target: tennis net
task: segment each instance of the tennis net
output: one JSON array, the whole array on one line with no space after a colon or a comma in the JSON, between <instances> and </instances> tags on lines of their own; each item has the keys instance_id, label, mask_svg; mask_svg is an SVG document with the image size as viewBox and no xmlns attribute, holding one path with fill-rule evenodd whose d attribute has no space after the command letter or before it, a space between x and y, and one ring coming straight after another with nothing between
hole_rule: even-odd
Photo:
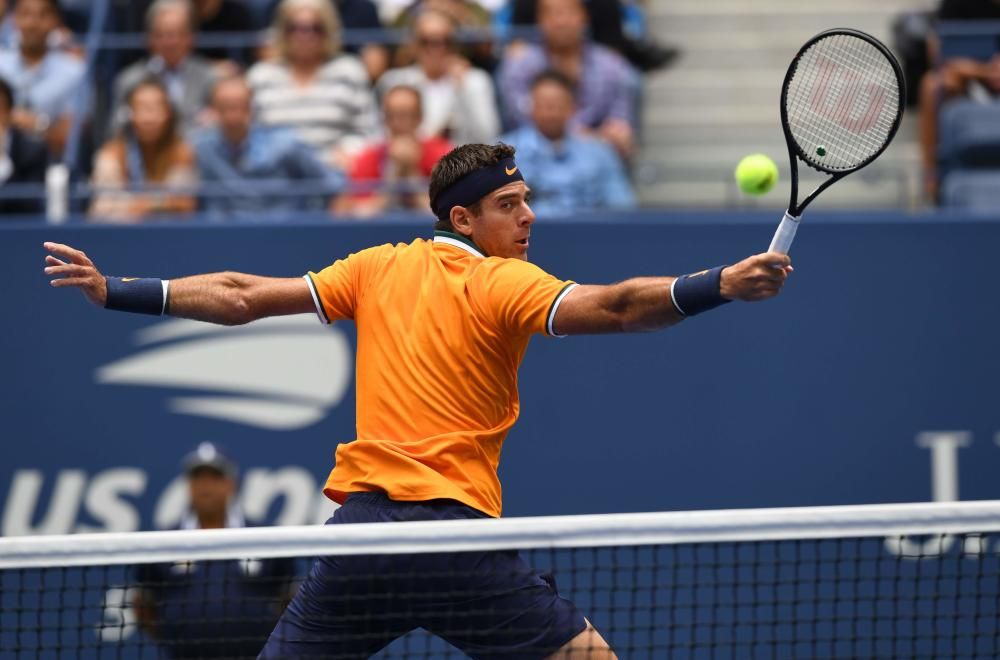
<instances>
[{"instance_id":1,"label":"tennis net","mask_svg":"<svg viewBox=\"0 0 1000 660\"><path fill-rule=\"evenodd\" d=\"M317 556L333 561L515 550L540 573L553 575L560 594L574 601L621 658L1000 657L1000 501L524 518L220 530L0 538L0 658L47 658L254 657L298 582ZM461 592L470 581L457 561L454 574L392 575L384 568L349 585L326 585L359 638L390 625L358 606L368 590L396 584L397 592L378 592L393 604L408 603L416 620L456 622L473 613L476 595ZM466 657L459 650L422 628L403 635L376 655L380 658ZM418 601L414 585L428 580L442 585L447 597ZM517 634L518 613L507 613L505 628ZM325 649L321 657L339 657L336 649Z\"/></svg>"}]
</instances>

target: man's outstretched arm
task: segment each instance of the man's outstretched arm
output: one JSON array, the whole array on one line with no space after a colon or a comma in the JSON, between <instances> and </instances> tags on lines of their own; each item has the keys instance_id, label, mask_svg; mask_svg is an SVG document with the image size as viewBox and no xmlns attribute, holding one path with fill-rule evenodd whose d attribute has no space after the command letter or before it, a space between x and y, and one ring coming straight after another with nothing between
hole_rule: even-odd
<instances>
[{"instance_id":1,"label":"man's outstretched arm","mask_svg":"<svg viewBox=\"0 0 1000 660\"><path fill-rule=\"evenodd\" d=\"M770 298L778 294L792 269L787 254L765 253L750 257L734 265L723 268L708 294L700 281L693 290L689 284L699 277L711 277L711 271L688 276L685 283L674 277L651 277L635 278L611 285L582 285L575 288L561 301L553 320L553 331L561 335L653 331L672 325L697 312L731 300L754 301Z\"/></svg>"},{"instance_id":2,"label":"man's outstretched arm","mask_svg":"<svg viewBox=\"0 0 1000 660\"><path fill-rule=\"evenodd\" d=\"M224 272L174 279L169 282L165 311L174 316L227 325L239 325L264 317L314 312L315 305L307 283L301 278L273 278L230 272ZM43 245L51 254L46 257L45 273L53 278L50 283L55 287L77 287L95 306L104 307L108 305L108 287L106 278L83 252L66 245L48 242Z\"/></svg>"}]
</instances>

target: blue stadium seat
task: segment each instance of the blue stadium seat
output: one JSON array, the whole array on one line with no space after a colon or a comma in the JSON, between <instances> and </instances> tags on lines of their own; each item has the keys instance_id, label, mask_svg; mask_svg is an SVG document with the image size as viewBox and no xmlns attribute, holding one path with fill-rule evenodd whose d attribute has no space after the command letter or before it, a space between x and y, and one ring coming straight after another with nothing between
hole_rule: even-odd
<instances>
[{"instance_id":1,"label":"blue stadium seat","mask_svg":"<svg viewBox=\"0 0 1000 660\"><path fill-rule=\"evenodd\" d=\"M995 211L1000 208L1000 168L995 169L971 170L956 170L947 175L942 186L942 206L953 208L982 211Z\"/></svg>"},{"instance_id":2,"label":"blue stadium seat","mask_svg":"<svg viewBox=\"0 0 1000 660\"><path fill-rule=\"evenodd\" d=\"M950 170L962 168L1000 168L1000 101L981 103L969 100L957 100L947 103L942 107L939 119L939 134L938 157L941 171L945 173Z\"/></svg>"},{"instance_id":3,"label":"blue stadium seat","mask_svg":"<svg viewBox=\"0 0 1000 660\"><path fill-rule=\"evenodd\" d=\"M940 42L939 60L943 61L949 59L957 57L963 57L986 61L1000 51L1000 21L945 21L938 24L937 31Z\"/></svg>"}]
</instances>

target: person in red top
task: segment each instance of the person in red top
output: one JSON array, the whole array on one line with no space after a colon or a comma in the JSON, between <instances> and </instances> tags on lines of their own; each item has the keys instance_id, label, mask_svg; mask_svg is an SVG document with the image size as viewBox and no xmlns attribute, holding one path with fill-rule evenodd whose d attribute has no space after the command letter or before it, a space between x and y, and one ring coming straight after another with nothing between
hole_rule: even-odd
<instances>
[{"instance_id":1,"label":"person in red top","mask_svg":"<svg viewBox=\"0 0 1000 660\"><path fill-rule=\"evenodd\" d=\"M342 196L336 210L346 213L367 216L390 210L407 209L426 209L429 203L426 191L426 184L436 163L453 148L443 137L420 138L417 131L422 121L422 104L419 90L406 86L398 86L389 90L383 100L383 113L387 139L370 147L359 154L350 173L350 180L355 189L353 194Z\"/></svg>"}]
</instances>

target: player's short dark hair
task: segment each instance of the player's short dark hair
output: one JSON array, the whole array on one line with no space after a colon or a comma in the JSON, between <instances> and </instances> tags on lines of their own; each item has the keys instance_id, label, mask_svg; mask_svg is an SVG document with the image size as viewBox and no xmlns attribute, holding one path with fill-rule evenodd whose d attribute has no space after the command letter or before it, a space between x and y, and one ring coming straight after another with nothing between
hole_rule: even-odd
<instances>
[{"instance_id":1,"label":"player's short dark hair","mask_svg":"<svg viewBox=\"0 0 1000 660\"><path fill-rule=\"evenodd\" d=\"M576 97L576 84L565 74L559 71L551 69L547 69L536 75L532 80L530 89L533 91L540 85L546 83L553 83L565 89L571 96Z\"/></svg>"},{"instance_id":2,"label":"player's short dark hair","mask_svg":"<svg viewBox=\"0 0 1000 660\"><path fill-rule=\"evenodd\" d=\"M515 147L501 143L491 145L473 143L459 146L441 158L432 170L429 188L429 195L432 205L437 196L457 181L480 168L494 165L507 158L512 158L515 153ZM454 231L450 221L439 219L435 225L435 230ZM480 206L478 202L468 208L475 214L480 213Z\"/></svg>"},{"instance_id":3,"label":"player's short dark hair","mask_svg":"<svg viewBox=\"0 0 1000 660\"><path fill-rule=\"evenodd\" d=\"M14 104L14 99L12 87L5 79L0 78L0 103L5 109L9 110L13 108Z\"/></svg>"}]
</instances>

